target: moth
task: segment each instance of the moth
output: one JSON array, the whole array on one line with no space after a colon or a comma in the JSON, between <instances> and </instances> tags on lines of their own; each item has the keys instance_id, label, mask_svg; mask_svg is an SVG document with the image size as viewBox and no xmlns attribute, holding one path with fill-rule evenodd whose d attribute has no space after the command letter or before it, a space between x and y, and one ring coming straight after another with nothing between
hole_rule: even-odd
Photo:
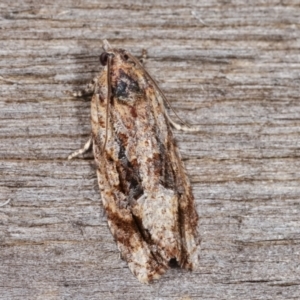
<instances>
[{"instance_id":1,"label":"moth","mask_svg":"<svg viewBox=\"0 0 300 300\"><path fill-rule=\"evenodd\" d=\"M102 201L107 217L109 227L115 239L122 258L127 262L130 270L140 282L147 283L160 277L169 267L176 266L192 271L198 264L198 248L199 241L197 229L198 219L190 183L172 134L171 126L185 131L198 131L197 127L191 127L174 122L170 117L167 110L167 100L156 83L145 69L138 59L125 50L112 48L108 42L104 41L103 52L100 57L100 62L104 67L101 73L93 81L83 93L93 93L91 104L91 117L92 133L91 137L84 147L70 155L69 160L85 152L92 146L97 169L97 175ZM74 96L83 96L81 91Z\"/></svg>"}]
</instances>

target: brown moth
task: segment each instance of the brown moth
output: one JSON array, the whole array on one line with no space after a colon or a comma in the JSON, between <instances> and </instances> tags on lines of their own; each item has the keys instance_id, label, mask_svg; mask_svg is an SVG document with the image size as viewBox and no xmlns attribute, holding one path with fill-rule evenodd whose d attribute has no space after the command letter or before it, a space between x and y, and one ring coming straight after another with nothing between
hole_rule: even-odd
<instances>
[{"instance_id":1,"label":"brown moth","mask_svg":"<svg viewBox=\"0 0 300 300\"><path fill-rule=\"evenodd\" d=\"M91 111L92 136L83 148L70 155L69 160L85 152L92 146L97 169L97 176L103 205L107 215L108 223L122 257L127 263L132 273L144 284L160 277L171 266L177 265L185 269L192 270L198 265L198 255L197 248L199 239L197 231L198 217L195 207L190 183L172 134L171 127L189 131L198 131L197 127L190 127L178 124L171 120L166 109L166 99L157 85L138 60L125 50L111 48L107 41L104 41L104 51L99 58L104 68L85 92L92 92ZM75 95L81 96L82 92Z\"/></svg>"}]
</instances>

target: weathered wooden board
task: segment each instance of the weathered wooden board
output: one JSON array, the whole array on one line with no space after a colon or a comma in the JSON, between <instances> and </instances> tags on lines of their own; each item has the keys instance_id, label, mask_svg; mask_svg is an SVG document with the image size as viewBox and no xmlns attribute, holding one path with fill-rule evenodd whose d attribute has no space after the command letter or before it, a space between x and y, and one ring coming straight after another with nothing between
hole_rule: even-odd
<instances>
[{"instance_id":1,"label":"weathered wooden board","mask_svg":"<svg viewBox=\"0 0 300 300\"><path fill-rule=\"evenodd\" d=\"M299 0L273 1L204 1L151 1L139 3L130 0L74 1L4 1L0 4L0 203L11 202L0 208L0 299L300 299L300 293L300 7ZM86 84L100 69L98 61L103 38L108 39L113 46L125 48L138 56L145 47L149 53L146 67L159 84L180 116L188 121L202 125L202 131L196 134L176 132L178 144L186 163L193 186L200 218L201 248L201 263L198 270L192 273L172 268L159 282L146 286L138 282L121 259L107 225L98 190L95 171L91 154L73 161L67 161L66 157L84 144L90 134L89 101L73 99L63 92Z\"/></svg>"}]
</instances>

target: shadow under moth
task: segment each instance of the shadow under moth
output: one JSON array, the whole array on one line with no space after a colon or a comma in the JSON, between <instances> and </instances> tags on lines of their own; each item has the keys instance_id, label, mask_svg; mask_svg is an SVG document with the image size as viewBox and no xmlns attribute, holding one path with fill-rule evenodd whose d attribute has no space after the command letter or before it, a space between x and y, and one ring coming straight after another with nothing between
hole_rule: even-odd
<instances>
[{"instance_id":1,"label":"shadow under moth","mask_svg":"<svg viewBox=\"0 0 300 300\"><path fill-rule=\"evenodd\" d=\"M125 50L112 48L107 41L104 41L103 52L100 57L100 62L104 67L102 71L84 91L72 94L77 97L88 93L93 94L91 102L91 114L92 136L83 148L70 155L69 160L85 152L92 146L97 169L98 182L103 204L107 217L109 227L115 239L122 258L127 262L130 270L142 283L147 283L160 277L169 267L178 266L184 269L193 270L198 264L198 248L199 240L197 231L198 217L195 207L191 186L171 131L171 126L177 129L196 132L198 128L180 124L173 121L166 110L167 100L157 84L143 67L139 60Z\"/></svg>"}]
</instances>

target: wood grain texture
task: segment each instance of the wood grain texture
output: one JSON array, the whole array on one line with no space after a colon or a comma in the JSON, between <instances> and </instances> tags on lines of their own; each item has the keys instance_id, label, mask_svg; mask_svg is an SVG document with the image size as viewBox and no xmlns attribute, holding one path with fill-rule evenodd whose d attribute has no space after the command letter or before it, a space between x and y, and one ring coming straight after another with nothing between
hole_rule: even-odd
<instances>
[{"instance_id":1,"label":"wood grain texture","mask_svg":"<svg viewBox=\"0 0 300 300\"><path fill-rule=\"evenodd\" d=\"M300 6L298 0L272 1L160 0L139 4L132 0L74 1L4 1L0 6L0 204L11 198L11 202L0 208L0 299L251 299L300 299L300 98ZM66 160L69 154L83 145L90 133L89 101L73 99L63 92L82 87L100 70L99 57L104 37L115 47L123 47L138 56L144 47L148 52L147 69L157 81L180 116L189 122L202 125L202 131L196 134L175 132L176 137L193 185L200 221L199 230L202 238L200 269L192 273L172 268L160 281L150 285L141 285L131 274L125 262L121 260L107 225L98 190L94 165L91 154L71 162Z\"/></svg>"}]
</instances>

